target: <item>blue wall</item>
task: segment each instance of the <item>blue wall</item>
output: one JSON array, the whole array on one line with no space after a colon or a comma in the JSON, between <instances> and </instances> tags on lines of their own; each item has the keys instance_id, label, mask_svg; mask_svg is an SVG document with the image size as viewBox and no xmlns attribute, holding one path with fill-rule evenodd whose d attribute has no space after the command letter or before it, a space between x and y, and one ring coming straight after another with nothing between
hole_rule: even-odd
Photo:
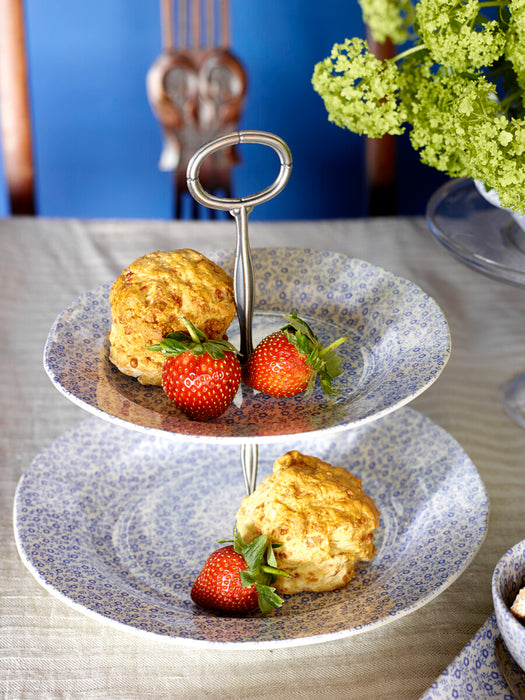
<instances>
[{"instance_id":1,"label":"blue wall","mask_svg":"<svg viewBox=\"0 0 525 700\"><path fill-rule=\"evenodd\" d=\"M27 34L39 213L45 216L171 218L173 209L171 177L156 168L161 148L161 131L147 101L145 79L148 69L161 52L159 2L152 0L45 0L26 0ZM232 1L232 48L249 75L249 86L240 128L268 130L283 137L292 151L294 166L289 185L276 199L255 209L252 219L305 219L365 215L363 165L364 139L329 124L321 99L314 93L310 82L314 64L329 54L332 44L351 35L365 35L356 0L267 0L260 2ZM399 183L399 208L401 213L422 213L430 193L444 178L421 165L404 138L399 143L399 163L406 174ZM273 181L277 173L275 155L258 146L244 146L241 150L242 163L234 171L235 194L256 192ZM1 187L0 216L9 212Z\"/></svg>"}]
</instances>

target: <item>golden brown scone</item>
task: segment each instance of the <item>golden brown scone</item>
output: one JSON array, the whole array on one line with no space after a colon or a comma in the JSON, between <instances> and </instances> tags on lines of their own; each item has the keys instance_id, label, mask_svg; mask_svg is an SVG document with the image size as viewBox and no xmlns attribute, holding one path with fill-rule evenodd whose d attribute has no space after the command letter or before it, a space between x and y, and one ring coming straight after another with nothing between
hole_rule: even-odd
<instances>
[{"instance_id":1,"label":"golden brown scone","mask_svg":"<svg viewBox=\"0 0 525 700\"><path fill-rule=\"evenodd\" d=\"M244 498L236 517L238 530L247 543L264 533L272 543L282 543L281 547L274 549L278 568L292 574L290 578L278 577L273 585L282 593L293 593L301 591L329 591L346 585L354 575L355 564L360 561L369 561L375 553L373 537L379 522L379 512L371 498L363 492L360 480L341 467L331 465L315 457L304 455L297 451L290 451L275 461L272 474L265 478L251 495Z\"/></svg>"},{"instance_id":2,"label":"golden brown scone","mask_svg":"<svg viewBox=\"0 0 525 700\"><path fill-rule=\"evenodd\" d=\"M236 313L232 279L216 264L201 254L191 249L181 249L167 252L157 251L142 256L129 265L115 281L110 292L112 323L109 335L110 347L110 359L121 372L138 378L140 383L160 385L164 356L160 352L148 351L146 347L160 342L168 333L187 329L178 320L183 315L212 339L223 338Z\"/></svg>"}]
</instances>

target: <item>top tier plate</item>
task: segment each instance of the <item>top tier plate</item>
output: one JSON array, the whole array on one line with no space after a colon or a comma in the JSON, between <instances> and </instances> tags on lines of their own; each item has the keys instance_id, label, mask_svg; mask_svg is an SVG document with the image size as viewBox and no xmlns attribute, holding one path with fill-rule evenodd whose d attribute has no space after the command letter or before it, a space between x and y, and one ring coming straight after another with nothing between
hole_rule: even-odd
<instances>
[{"instance_id":1,"label":"top tier plate","mask_svg":"<svg viewBox=\"0 0 525 700\"><path fill-rule=\"evenodd\" d=\"M437 303L412 282L366 262L333 252L290 249L254 249L252 253L256 292L253 331L254 346L262 337L285 324L284 314L294 310L310 324L322 342L328 343L344 334L349 338L338 350L344 358L343 373L335 382L339 392L337 396L325 396L318 386L312 395L278 400L255 392L243 385L233 405L220 418L207 422L192 422L178 411L159 387L144 386L118 371L108 359L109 347L106 337L110 327L109 283L81 296L59 315L49 334L44 353L44 366L53 383L68 398L90 412L114 423L145 432L159 432L172 438L237 443L281 442L283 437L308 433L339 431L375 420L406 404L427 389L439 376L450 356L450 336L447 322ZM231 273L235 261L232 251L216 251L206 254ZM229 339L238 347L239 328L235 322L229 330Z\"/></svg>"}]
</instances>

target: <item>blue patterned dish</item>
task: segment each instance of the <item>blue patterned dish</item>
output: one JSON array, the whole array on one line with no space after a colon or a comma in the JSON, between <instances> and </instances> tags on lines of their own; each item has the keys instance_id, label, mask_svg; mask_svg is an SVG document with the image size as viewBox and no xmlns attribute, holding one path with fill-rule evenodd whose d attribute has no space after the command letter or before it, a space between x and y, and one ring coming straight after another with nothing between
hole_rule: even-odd
<instances>
[{"instance_id":1,"label":"blue patterned dish","mask_svg":"<svg viewBox=\"0 0 525 700\"><path fill-rule=\"evenodd\" d=\"M256 290L254 328L254 342L283 325L285 313L296 309L312 326L323 342L330 342L345 334L349 339L339 350L344 357L343 375L336 380L340 393L335 397L324 396L319 387L312 395L280 400L262 395L243 386L242 401L238 400L218 419L205 423L192 422L178 412L159 387L146 387L119 372L109 361L106 336L110 327L109 284L88 292L60 314L49 334L44 354L44 366L55 386L71 400L101 418L142 431L167 433L176 438L225 442L278 442L284 436L338 431L377 419L407 403L431 385L443 370L450 353L450 338L447 322L435 301L413 283L373 265L332 252L295 249L254 249L253 256ZM233 267L233 252L218 252L208 254L231 273ZM234 323L229 332L230 339L238 346L238 328Z\"/></svg>"},{"instance_id":2,"label":"blue patterned dish","mask_svg":"<svg viewBox=\"0 0 525 700\"><path fill-rule=\"evenodd\" d=\"M499 560L494 570L492 580L492 593L497 623L502 637L510 653L521 668L525 668L525 621L519 621L511 614L510 609L518 593L525 585L525 540L522 540L507 551Z\"/></svg>"},{"instance_id":3,"label":"blue patterned dish","mask_svg":"<svg viewBox=\"0 0 525 700\"><path fill-rule=\"evenodd\" d=\"M131 441L129 430L92 417L64 435L41 453L20 481L15 498L14 522L17 545L24 563L44 587L70 605L104 623L185 644L250 648L271 648L332 640L368 630L408 614L430 601L458 577L473 558L487 533L488 499L478 472L460 446L442 429L411 408L403 408L382 419L335 435L311 436L264 445L259 452L260 479L270 472L276 457L293 448L347 468L358 477L382 513L376 537L377 554L370 563L360 565L355 577L346 588L328 593L289 595L283 607L269 617L229 618L202 612L192 604L189 593L194 579L217 540L229 536L244 492L238 447L231 445L174 441L161 434L139 434Z\"/></svg>"},{"instance_id":4,"label":"blue patterned dish","mask_svg":"<svg viewBox=\"0 0 525 700\"><path fill-rule=\"evenodd\" d=\"M472 699L490 698L494 700L515 700L499 668L494 651L495 641L499 634L494 613L447 668L426 692L421 696L420 700L444 700L445 698Z\"/></svg>"}]
</instances>

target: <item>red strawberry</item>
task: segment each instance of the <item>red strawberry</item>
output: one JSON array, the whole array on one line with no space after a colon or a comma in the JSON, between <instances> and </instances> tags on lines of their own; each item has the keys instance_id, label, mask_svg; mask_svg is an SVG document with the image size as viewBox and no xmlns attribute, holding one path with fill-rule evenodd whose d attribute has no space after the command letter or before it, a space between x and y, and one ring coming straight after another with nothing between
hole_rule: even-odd
<instances>
[{"instance_id":1,"label":"red strawberry","mask_svg":"<svg viewBox=\"0 0 525 700\"><path fill-rule=\"evenodd\" d=\"M275 588L270 585L276 575L289 575L275 567L275 558L272 545L267 544L267 535L262 535L247 545L239 534L235 533L234 544L220 548L209 556L191 589L191 598L199 606L216 611L243 614L259 609L266 614L276 607L280 607L284 601L275 593Z\"/></svg>"},{"instance_id":2,"label":"red strawberry","mask_svg":"<svg viewBox=\"0 0 525 700\"><path fill-rule=\"evenodd\" d=\"M258 609L258 593L254 585L245 588L241 583L240 572L246 569L246 563L242 555L235 552L233 546L229 545L221 548L212 553L206 561L191 590L191 599L200 606L209 609L244 613Z\"/></svg>"},{"instance_id":3,"label":"red strawberry","mask_svg":"<svg viewBox=\"0 0 525 700\"><path fill-rule=\"evenodd\" d=\"M311 393L318 376L325 394L335 394L332 384L333 379L341 374L340 366L343 360L334 352L336 347L345 341L345 336L324 348L308 324L298 317L296 313L291 313L285 317L290 322L286 326L263 339L255 349L243 369L243 378L246 384L263 393L276 397L292 397L304 392Z\"/></svg>"},{"instance_id":4,"label":"red strawberry","mask_svg":"<svg viewBox=\"0 0 525 700\"><path fill-rule=\"evenodd\" d=\"M180 319L188 329L189 335L182 332L171 333L157 345L149 346L149 349L162 351L166 357L162 371L162 385L165 392L178 408L193 420L203 421L220 416L231 404L239 387L241 376L241 368L234 346L224 340L211 340L184 317Z\"/></svg>"}]
</instances>

